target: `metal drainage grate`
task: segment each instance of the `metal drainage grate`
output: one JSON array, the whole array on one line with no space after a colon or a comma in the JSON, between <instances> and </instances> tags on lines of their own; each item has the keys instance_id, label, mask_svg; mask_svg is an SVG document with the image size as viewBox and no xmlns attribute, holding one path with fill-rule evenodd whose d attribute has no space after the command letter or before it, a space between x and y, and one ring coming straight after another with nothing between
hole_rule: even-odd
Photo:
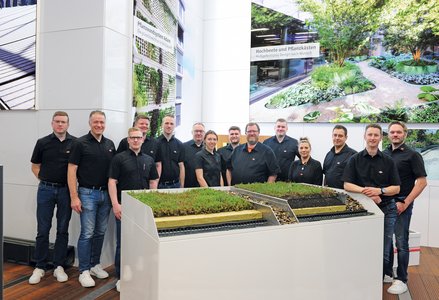
<instances>
[{"instance_id":1,"label":"metal drainage grate","mask_svg":"<svg viewBox=\"0 0 439 300\"><path fill-rule=\"evenodd\" d=\"M299 222L312 222L316 221L327 220L345 218L364 216L370 215L373 213L368 213L367 210L359 210L357 211L333 212L331 213L324 213L312 215L308 215L298 216Z\"/></svg>"},{"instance_id":2,"label":"metal drainage grate","mask_svg":"<svg viewBox=\"0 0 439 300\"><path fill-rule=\"evenodd\" d=\"M224 223L218 224L214 224L195 226L184 227L168 229L164 229L158 230L159 237L164 237L182 235L200 233L213 232L231 230L238 229L251 228L268 225L268 220L253 220L255 221L235 222Z\"/></svg>"}]
</instances>

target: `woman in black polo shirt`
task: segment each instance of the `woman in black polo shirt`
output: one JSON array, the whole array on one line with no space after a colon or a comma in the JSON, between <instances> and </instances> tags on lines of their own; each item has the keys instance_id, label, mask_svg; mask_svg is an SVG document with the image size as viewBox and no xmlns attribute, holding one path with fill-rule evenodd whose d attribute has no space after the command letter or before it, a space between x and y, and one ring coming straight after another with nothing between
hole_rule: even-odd
<instances>
[{"instance_id":1,"label":"woman in black polo shirt","mask_svg":"<svg viewBox=\"0 0 439 300\"><path fill-rule=\"evenodd\" d=\"M311 158L310 154L311 150L311 145L307 137L304 137L299 139L299 148L300 160L293 161L290 167L288 177L289 181L301 183L307 183L317 185L322 185L323 176L322 167L320 162Z\"/></svg>"},{"instance_id":2,"label":"woman in black polo shirt","mask_svg":"<svg viewBox=\"0 0 439 300\"><path fill-rule=\"evenodd\" d=\"M199 183L200 187L217 186L223 186L223 180L221 174L221 158L215 149L218 138L217 134L214 131L210 130L206 132L204 139L204 149L196 153L195 158L195 171L198 183Z\"/></svg>"}]
</instances>

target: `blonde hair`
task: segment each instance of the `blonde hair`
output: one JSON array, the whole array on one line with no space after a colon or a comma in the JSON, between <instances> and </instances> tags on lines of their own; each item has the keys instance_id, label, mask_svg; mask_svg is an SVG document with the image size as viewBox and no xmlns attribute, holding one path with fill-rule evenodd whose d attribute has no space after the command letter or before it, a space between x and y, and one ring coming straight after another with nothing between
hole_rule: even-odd
<instances>
[{"instance_id":1,"label":"blonde hair","mask_svg":"<svg viewBox=\"0 0 439 300\"><path fill-rule=\"evenodd\" d=\"M311 144L308 137L300 137L299 140L299 144L306 143L308 144L311 149Z\"/></svg>"},{"instance_id":2,"label":"blonde hair","mask_svg":"<svg viewBox=\"0 0 439 300\"><path fill-rule=\"evenodd\" d=\"M128 136L129 136L131 132L140 132L142 131L138 128L136 127L132 127L128 129Z\"/></svg>"}]
</instances>

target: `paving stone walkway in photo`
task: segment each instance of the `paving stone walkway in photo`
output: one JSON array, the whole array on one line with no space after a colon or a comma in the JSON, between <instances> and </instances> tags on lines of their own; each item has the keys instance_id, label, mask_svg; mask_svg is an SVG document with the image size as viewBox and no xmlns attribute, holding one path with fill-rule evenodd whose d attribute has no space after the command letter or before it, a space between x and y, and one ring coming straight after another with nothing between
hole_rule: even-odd
<instances>
[{"instance_id":1,"label":"paving stone walkway in photo","mask_svg":"<svg viewBox=\"0 0 439 300\"><path fill-rule=\"evenodd\" d=\"M355 115L360 115L361 110L366 106L362 104L367 104L373 108L382 109L388 107L395 107L399 105L406 107L415 106L426 102L418 99L417 96L422 91L420 89L421 85L410 84L399 79L392 77L384 71L368 66L368 61L364 61L357 64L360 68L364 76L370 80L375 84L376 88L372 90L361 93L346 96L327 102L316 105L308 104L280 109L269 109L264 106L268 101L262 100L250 105L250 116L251 120L262 122L272 122L278 118L285 118L290 121L297 122L303 122L303 116L312 111L320 111L321 115L317 121L328 122L336 117L334 109L336 107L343 109L352 111ZM434 87L439 88L439 84L435 84Z\"/></svg>"}]
</instances>

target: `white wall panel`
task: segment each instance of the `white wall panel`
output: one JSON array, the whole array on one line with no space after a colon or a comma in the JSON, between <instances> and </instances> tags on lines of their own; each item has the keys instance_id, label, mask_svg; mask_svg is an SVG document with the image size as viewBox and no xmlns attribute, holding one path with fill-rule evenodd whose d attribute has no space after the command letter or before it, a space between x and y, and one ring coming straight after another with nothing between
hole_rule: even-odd
<instances>
[{"instance_id":1,"label":"white wall panel","mask_svg":"<svg viewBox=\"0 0 439 300\"><path fill-rule=\"evenodd\" d=\"M127 112L130 111L132 104L132 90L126 88L132 86L131 66L132 64L131 38L105 28L103 32L103 59L102 82L102 106L107 109Z\"/></svg>"},{"instance_id":2,"label":"white wall panel","mask_svg":"<svg viewBox=\"0 0 439 300\"><path fill-rule=\"evenodd\" d=\"M238 1L230 0L211 0L205 1L204 10L204 20L217 19L241 18L249 14L250 10L251 0L242 0ZM248 28L250 28L250 23L248 23Z\"/></svg>"},{"instance_id":3,"label":"white wall panel","mask_svg":"<svg viewBox=\"0 0 439 300\"><path fill-rule=\"evenodd\" d=\"M204 62L203 71L247 70L247 78L242 83L248 86L250 81L249 77L250 63L250 13L238 18L216 19L206 20L204 23ZM246 9L249 13L250 6Z\"/></svg>"},{"instance_id":4,"label":"white wall panel","mask_svg":"<svg viewBox=\"0 0 439 300\"><path fill-rule=\"evenodd\" d=\"M105 4L108 0L95 0L91 1L87 0L77 0L73 1L67 0L43 0L38 3L39 14L38 16L39 28L40 32L64 31L71 30L95 27L99 27L104 24L105 12ZM121 4L129 1L119 1ZM115 10L116 13L121 11Z\"/></svg>"},{"instance_id":5,"label":"white wall panel","mask_svg":"<svg viewBox=\"0 0 439 300\"><path fill-rule=\"evenodd\" d=\"M65 32L61 31L48 33L42 33L39 37L39 52L37 86L37 101L38 109L53 109L57 108L70 109L83 109L87 108L94 109L100 108L102 104L103 84L103 79L102 72L104 68L103 49L103 39L104 29L101 27L87 29L75 30Z\"/></svg>"},{"instance_id":6,"label":"white wall panel","mask_svg":"<svg viewBox=\"0 0 439 300\"><path fill-rule=\"evenodd\" d=\"M431 181L429 184L415 201L413 208L412 218L411 220L410 229L421 233L421 245L429 245L429 235L430 205L430 189ZM433 228L431 232L435 232Z\"/></svg>"},{"instance_id":7,"label":"white wall panel","mask_svg":"<svg viewBox=\"0 0 439 300\"><path fill-rule=\"evenodd\" d=\"M438 219L439 211L439 183L437 180L430 188L429 201L430 199L429 206L429 218L428 245L432 247L439 247L439 217Z\"/></svg>"},{"instance_id":8,"label":"white wall panel","mask_svg":"<svg viewBox=\"0 0 439 300\"><path fill-rule=\"evenodd\" d=\"M34 113L23 111L0 111L0 135L1 139L0 146L0 162L4 167L4 184L28 184L33 182L33 175L30 170L30 159L39 131L40 124ZM9 199L14 200L5 196L4 200L5 202ZM9 217L5 213L5 220Z\"/></svg>"},{"instance_id":9,"label":"white wall panel","mask_svg":"<svg viewBox=\"0 0 439 300\"><path fill-rule=\"evenodd\" d=\"M117 0L104 0L104 25L105 27L121 34L128 37L132 35L132 30L133 23L132 19L133 9L133 1L129 1L127 0L123 1ZM91 1L84 1L89 3L93 1ZM101 2L100 0L95 2Z\"/></svg>"}]
</instances>

